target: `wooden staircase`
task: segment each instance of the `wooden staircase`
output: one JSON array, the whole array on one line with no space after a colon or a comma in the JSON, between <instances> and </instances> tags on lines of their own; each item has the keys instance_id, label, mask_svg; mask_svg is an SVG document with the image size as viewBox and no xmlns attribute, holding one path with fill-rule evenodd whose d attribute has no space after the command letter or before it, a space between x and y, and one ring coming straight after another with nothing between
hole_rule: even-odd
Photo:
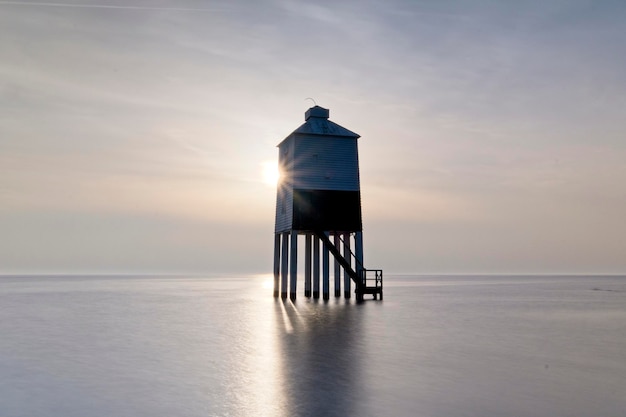
<instances>
[{"instance_id":1,"label":"wooden staircase","mask_svg":"<svg viewBox=\"0 0 626 417\"><path fill-rule=\"evenodd\" d=\"M328 235L323 231L316 230L312 232L323 242L325 246L333 255L335 259L347 273L355 284L355 292L357 301L363 301L364 294L372 294L376 300L379 295L381 301L383 298L383 275L382 270L368 270L363 267L353 253L350 251L350 257L355 259L355 264L357 264L357 272L353 269L350 262L343 256L339 250L330 240Z\"/></svg>"}]
</instances>

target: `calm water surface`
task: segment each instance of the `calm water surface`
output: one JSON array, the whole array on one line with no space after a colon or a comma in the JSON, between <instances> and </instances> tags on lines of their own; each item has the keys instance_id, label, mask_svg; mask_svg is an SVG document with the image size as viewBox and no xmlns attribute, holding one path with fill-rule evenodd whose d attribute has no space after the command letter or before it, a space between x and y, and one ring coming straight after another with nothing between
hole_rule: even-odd
<instances>
[{"instance_id":1,"label":"calm water surface","mask_svg":"<svg viewBox=\"0 0 626 417\"><path fill-rule=\"evenodd\" d=\"M0 277L0 416L377 416L626 416L626 277L387 276L384 300L357 304L336 298L324 304L301 297L294 303L273 300L266 277Z\"/></svg>"}]
</instances>

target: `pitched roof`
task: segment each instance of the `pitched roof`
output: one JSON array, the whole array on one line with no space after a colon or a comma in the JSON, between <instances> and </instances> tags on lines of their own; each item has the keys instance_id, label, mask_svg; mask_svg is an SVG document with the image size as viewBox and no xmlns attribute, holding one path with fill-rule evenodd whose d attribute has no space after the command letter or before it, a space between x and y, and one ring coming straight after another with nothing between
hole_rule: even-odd
<instances>
[{"instance_id":1,"label":"pitched roof","mask_svg":"<svg viewBox=\"0 0 626 417\"><path fill-rule=\"evenodd\" d=\"M294 134L307 134L333 136L341 136L353 138L358 138L361 136L329 120L329 110L318 106L314 106L305 112L305 123L292 132L288 137Z\"/></svg>"}]
</instances>

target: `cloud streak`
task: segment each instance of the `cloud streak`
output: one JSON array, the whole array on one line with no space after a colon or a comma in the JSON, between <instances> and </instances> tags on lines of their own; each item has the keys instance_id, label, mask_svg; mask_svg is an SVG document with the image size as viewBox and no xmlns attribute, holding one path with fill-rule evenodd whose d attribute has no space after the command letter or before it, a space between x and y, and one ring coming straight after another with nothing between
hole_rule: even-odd
<instances>
[{"instance_id":1,"label":"cloud streak","mask_svg":"<svg viewBox=\"0 0 626 417\"><path fill-rule=\"evenodd\" d=\"M169 11L190 12L214 12L223 10L224 9L210 8L193 8L171 7L134 6L95 4L79 4L71 3L49 2L29 2L7 1L0 1L0 6L4 5L9 6L36 7L68 8L102 9L133 10Z\"/></svg>"}]
</instances>

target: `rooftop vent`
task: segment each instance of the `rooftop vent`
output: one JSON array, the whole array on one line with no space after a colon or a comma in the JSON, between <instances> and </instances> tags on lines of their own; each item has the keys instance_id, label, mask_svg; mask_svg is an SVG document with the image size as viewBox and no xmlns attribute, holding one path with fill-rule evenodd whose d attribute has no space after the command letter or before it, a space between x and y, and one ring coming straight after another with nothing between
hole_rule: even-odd
<instances>
[{"instance_id":1,"label":"rooftop vent","mask_svg":"<svg viewBox=\"0 0 626 417\"><path fill-rule=\"evenodd\" d=\"M305 112L305 121L308 121L310 117L311 118L319 118L328 119L329 117L329 110L316 105Z\"/></svg>"}]
</instances>

